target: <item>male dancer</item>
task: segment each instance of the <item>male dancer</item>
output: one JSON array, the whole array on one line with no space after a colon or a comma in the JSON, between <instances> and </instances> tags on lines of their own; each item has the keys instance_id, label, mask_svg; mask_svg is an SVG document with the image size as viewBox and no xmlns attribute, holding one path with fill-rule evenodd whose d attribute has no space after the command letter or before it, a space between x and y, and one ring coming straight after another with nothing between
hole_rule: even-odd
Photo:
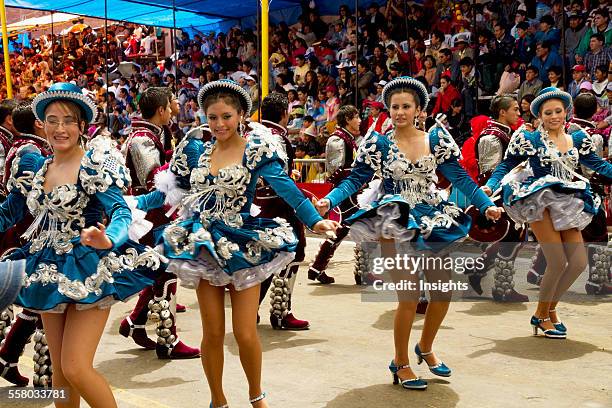
<instances>
[{"instance_id":1,"label":"male dancer","mask_svg":"<svg viewBox=\"0 0 612 408\"><path fill-rule=\"evenodd\" d=\"M176 301L177 279L175 274L164 273L159 275L154 285L143 290L133 311L121 322L119 333L125 337L132 337L135 342L146 349L155 349L159 359L177 359L196 358L200 356L200 350L186 345L178 339L176 328ZM143 118L133 120L130 133L122 149L132 179L131 194L136 195L144 194L154 189L154 176L167 161L167 156L164 132L164 126L169 125L172 115L172 95L168 88L150 87L144 91L139 101L139 107ZM149 211L147 218L157 228L171 221L165 216L163 208ZM158 322L157 333L157 343L148 338L145 328L148 318ZM154 247L153 234L151 232L140 241Z\"/></svg>"},{"instance_id":2,"label":"male dancer","mask_svg":"<svg viewBox=\"0 0 612 408\"><path fill-rule=\"evenodd\" d=\"M511 220L510 226L507 235L499 242L489 245L483 255L485 267L478 271L473 271L469 276L469 283L477 293L482 294L481 279L485 276L488 269L494 267L494 284L492 290L493 299L500 302L528 302L528 297L517 292L514 288L514 278L515 270L514 263L525 237L526 229L516 226ZM489 122L476 141L475 148L476 159L479 167L479 176L478 181L481 186L485 184L495 168L502 162L511 137L511 127L517 125L520 115L518 102L512 95L498 95L491 101L490 110L493 118Z\"/></svg>"},{"instance_id":3,"label":"male dancer","mask_svg":"<svg viewBox=\"0 0 612 408\"><path fill-rule=\"evenodd\" d=\"M582 232L584 242L591 243L588 247L589 269L589 276L584 288L588 295L603 295L612 294L611 273L612 261L608 247L608 240L606 214L603 204L590 223ZM596 132L596 124L590 121L597 110L597 100L595 96L589 93L583 93L574 98L574 115L567 125L567 132L571 133L582 129L592 136L596 147L596 153L603 158L603 151L604 141L602 136ZM529 283L539 286L546 268L546 261L542 251L539 246L527 277ZM610 184L610 180L600 176L584 166L581 166L581 172L583 176L589 179L593 192L602 199L605 195L604 186Z\"/></svg>"},{"instance_id":4,"label":"male dancer","mask_svg":"<svg viewBox=\"0 0 612 408\"><path fill-rule=\"evenodd\" d=\"M327 141L326 148L326 161L327 171L330 176L328 180L334 187L348 176L357 147L356 140L360 135L360 121L358 109L351 105L345 105L340 108L337 115L337 128ZM349 232L349 227L343 226L336 231L336 238L328 238L322 243L314 261L308 271L308 279L317 280L323 284L330 284L335 282L334 278L327 275L325 271L336 249ZM340 209L342 218L347 218L359 208L357 203L356 194L341 204ZM357 259L355 277L356 283L361 284L361 273L360 266L365 266L368 262L362 262L360 254L364 252L357 247L356 251Z\"/></svg>"},{"instance_id":5,"label":"male dancer","mask_svg":"<svg viewBox=\"0 0 612 408\"><path fill-rule=\"evenodd\" d=\"M309 322L295 318L291 311L292 303L292 294L300 261L304 261L306 241L303 224L297 218L294 211L284 200L280 198L268 184L261 180L256 191L254 203L261 208L260 217L271 218L280 217L286 219L294 230L298 238L298 244L294 260L277 275L273 275L263 282L260 291L260 305L265 297L270 285L274 284L270 294L271 301L270 318L271 325L274 329L297 330L304 330L309 328ZM277 145L284 150L278 155L282 158L286 157L284 167L288 174L291 174L295 157L294 149L287 135L288 111L288 100L285 95L278 93L271 93L263 99L261 107L261 123L270 130L277 139Z\"/></svg>"},{"instance_id":6,"label":"male dancer","mask_svg":"<svg viewBox=\"0 0 612 408\"><path fill-rule=\"evenodd\" d=\"M34 333L35 346L33 386L51 386L51 362L41 320L39 315L24 309L16 318L8 330L0 349L0 376L18 386L25 386L29 383L29 379L21 375L18 370L18 359L23 353L25 347ZM31 106L31 100L15 106L11 114L11 124L15 131L11 147L7 151L2 184L6 187L9 179L13 162L24 151L35 151L45 156L51 155L42 123L36 119ZM24 219L4 233L2 242L0 246L0 255L8 252L13 248L22 247L21 236L33 221L29 213ZM7 310L2 313L10 317L12 313Z\"/></svg>"}]
</instances>

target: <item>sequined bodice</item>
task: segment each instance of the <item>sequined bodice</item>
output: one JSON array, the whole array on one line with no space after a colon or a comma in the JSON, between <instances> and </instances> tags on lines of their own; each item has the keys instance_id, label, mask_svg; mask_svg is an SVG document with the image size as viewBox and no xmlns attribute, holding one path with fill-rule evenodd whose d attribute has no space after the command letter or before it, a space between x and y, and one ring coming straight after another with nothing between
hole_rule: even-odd
<instances>
[{"instance_id":1,"label":"sequined bodice","mask_svg":"<svg viewBox=\"0 0 612 408\"><path fill-rule=\"evenodd\" d=\"M383 179L393 179L393 194L400 194L412 206L422 202L432 205L437 205L444 200L435 186L438 180L436 173L437 164L436 159L436 155L431 153L424 156L413 162L408 159L399 149L392 134L388 136L391 142L387 156L383 161L382 170Z\"/></svg>"},{"instance_id":2,"label":"sequined bodice","mask_svg":"<svg viewBox=\"0 0 612 408\"><path fill-rule=\"evenodd\" d=\"M68 253L73 247L71 240L79 236L81 229L85 227L85 219L83 212L89 202L89 196L76 184L67 184L54 187L51 192L45 193L43 186L49 161L48 159L36 174L32 182L32 188L27 197L27 207L35 219L24 235L24 237L31 240L30 252L34 253L45 247L53 247L58 254Z\"/></svg>"},{"instance_id":3,"label":"sequined bodice","mask_svg":"<svg viewBox=\"0 0 612 408\"><path fill-rule=\"evenodd\" d=\"M522 132L516 134L511 141L507 153L521 156L525 155L529 157L534 173L539 177L548 174L564 181L571 182L574 178L576 170L579 164L580 154L585 154L592 147L588 146L590 138L586 138L579 150L575 145L564 153L560 152L548 135L546 131L540 127L539 130L541 145L532 143Z\"/></svg>"},{"instance_id":4,"label":"sequined bodice","mask_svg":"<svg viewBox=\"0 0 612 408\"><path fill-rule=\"evenodd\" d=\"M207 226L211 219L221 220L228 225L237 228L242 226L242 218L240 212L247 203L246 191L251 179L251 174L248 168L241 164L233 164L220 169L217 176L211 175L210 166L211 155L214 149L214 144L209 144L200 157L198 167L192 171L190 180L191 188L183 203L185 208L193 207L195 213L199 213L199 218L203 225Z\"/></svg>"}]
</instances>

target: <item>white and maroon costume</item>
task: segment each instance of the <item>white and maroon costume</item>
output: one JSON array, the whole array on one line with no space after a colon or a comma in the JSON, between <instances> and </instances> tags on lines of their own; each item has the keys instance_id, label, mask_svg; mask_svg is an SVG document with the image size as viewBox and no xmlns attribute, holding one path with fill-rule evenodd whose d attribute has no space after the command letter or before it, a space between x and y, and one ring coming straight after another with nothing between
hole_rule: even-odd
<instances>
[{"instance_id":1,"label":"white and maroon costume","mask_svg":"<svg viewBox=\"0 0 612 408\"><path fill-rule=\"evenodd\" d=\"M329 138L326 145L326 169L330 176L327 181L331 183L335 187L350 174L354 156L357 147L354 136L344 128L337 127L333 134ZM333 277L326 275L325 271L336 249L344 238L348 235L349 227L343 226L336 231L336 239L328 238L322 243L313 263L310 267L308 273L309 279L314 280L316 279L325 284L333 283L335 281ZM342 219L348 218L353 212L359 209L357 202L357 193L350 198L344 201L339 207ZM355 278L357 283L361 283L361 271L356 269ZM357 255L359 258L359 250L357 250Z\"/></svg>"},{"instance_id":2,"label":"white and maroon costume","mask_svg":"<svg viewBox=\"0 0 612 408\"><path fill-rule=\"evenodd\" d=\"M199 357L200 353L199 349L189 347L179 340L176 331L176 301L177 279L176 275L169 273L161 273L154 285L145 289L141 292L136 306L129 316L121 322L119 333L126 337L131 336L137 344L147 349L155 349L160 359L174 358L178 359ZM155 175L167 167L169 137L166 136L163 128L142 119L133 119L132 128L122 149L132 179L131 194L136 196L147 193L154 189L154 183ZM146 220L151 221L156 229L170 222L163 209L156 209L148 212ZM145 324L150 316L159 323L156 331L158 336L157 343L148 338L145 329ZM152 231L143 238L141 242L151 246L155 246L155 239Z\"/></svg>"},{"instance_id":3,"label":"white and maroon costume","mask_svg":"<svg viewBox=\"0 0 612 408\"><path fill-rule=\"evenodd\" d=\"M514 290L514 277L515 271L514 262L524 239L525 229L521 227L517 228L516 224L510 220L510 226L506 235L501 241L491 244L483 254L485 267L481 270L470 275L470 282L476 291L481 292L480 281L490 267L494 267L494 284L492 290L493 298L498 301L517 301L522 302L527 301L528 297L519 293ZM495 168L502 162L512 134L511 127L491 119L478 137L475 144L475 154L479 169L478 185L485 185Z\"/></svg>"},{"instance_id":4,"label":"white and maroon costume","mask_svg":"<svg viewBox=\"0 0 612 408\"><path fill-rule=\"evenodd\" d=\"M12 383L19 386L25 386L29 383L29 379L21 375L18 370L18 360L35 331L34 339L37 349L37 354L34 359L34 365L33 386L51 386L51 363L48 349L45 345L44 334L39 314L24 309L16 318L10 327L5 328L7 332L0 350L0 376ZM11 167L15 158L24 151L35 151L45 156L51 155L51 149L43 138L29 134L21 134L14 138L9 148L2 151L6 152L3 173L2 185L6 186L11 173ZM22 247L20 238L34 220L29 213L24 219L5 232L0 247L0 256L13 248ZM7 130L0 127L0 140L2 140L3 148ZM8 310L2 314L12 315L12 311Z\"/></svg>"},{"instance_id":5,"label":"white and maroon costume","mask_svg":"<svg viewBox=\"0 0 612 408\"><path fill-rule=\"evenodd\" d=\"M277 276L273 275L262 283L260 294L260 303L265 297L269 286L273 283L273 291L278 288L289 290L287 301L276 302L273 292L271 296L272 310L278 311L277 313L271 312L270 320L273 327L279 329L306 329L310 325L307 321L296 319L291 312L292 292L300 262L304 261L306 242L304 226L297 217L294 209L281 198L269 185L262 181L257 188L254 203L262 209L258 216L273 219L277 217L286 219L295 232L298 239L295 259L282 271ZM295 152L287 133L287 129L276 123L262 119L261 124L270 130L277 141L277 146L285 150L279 153L280 158L285 158L284 169L290 175L293 168L293 161L295 157ZM280 307L275 308L277 302Z\"/></svg>"}]
</instances>

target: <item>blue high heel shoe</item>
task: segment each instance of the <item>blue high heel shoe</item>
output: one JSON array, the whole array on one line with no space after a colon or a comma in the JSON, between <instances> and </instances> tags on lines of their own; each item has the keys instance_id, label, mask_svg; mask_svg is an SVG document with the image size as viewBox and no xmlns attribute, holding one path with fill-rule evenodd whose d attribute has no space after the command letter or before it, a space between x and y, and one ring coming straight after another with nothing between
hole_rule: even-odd
<instances>
[{"instance_id":1,"label":"blue high heel shoe","mask_svg":"<svg viewBox=\"0 0 612 408\"><path fill-rule=\"evenodd\" d=\"M411 379L401 379L397 374L399 370L411 367L408 365L404 365L396 366L393 360L392 360L389 366L389 369L393 375L393 384L396 385L401 383L402 387L406 389L417 390L425 390L427 387L427 381L423 380L418 377Z\"/></svg>"},{"instance_id":2,"label":"blue high heel shoe","mask_svg":"<svg viewBox=\"0 0 612 408\"><path fill-rule=\"evenodd\" d=\"M434 374L438 376L445 377L451 377L451 371L442 361L438 364L431 366L425 361L427 364L430 371ZM418 342L415 348L415 352L418 358L418 362L419 366L424 360L423 356L424 357L433 353L429 352L423 353L420 349Z\"/></svg>"},{"instance_id":3,"label":"blue high heel shoe","mask_svg":"<svg viewBox=\"0 0 612 408\"><path fill-rule=\"evenodd\" d=\"M557 322L552 322L552 319L551 322L557 331L565 333L567 333L567 329L566 327L561 321ZM553 313L557 311L555 310L549 310L549 313Z\"/></svg>"},{"instance_id":4,"label":"blue high heel shoe","mask_svg":"<svg viewBox=\"0 0 612 408\"><path fill-rule=\"evenodd\" d=\"M228 404L225 404L225 405L217 407L215 408L229 408ZM210 408L214 408L212 402L210 404Z\"/></svg>"},{"instance_id":5,"label":"blue high heel shoe","mask_svg":"<svg viewBox=\"0 0 612 408\"><path fill-rule=\"evenodd\" d=\"M533 335L538 335L538 329L541 330L546 338L561 339L566 339L566 332L563 332L556 329L546 329L542 327L541 323L546 321L550 321L550 318L540 319L532 315L530 323L533 327Z\"/></svg>"}]
</instances>

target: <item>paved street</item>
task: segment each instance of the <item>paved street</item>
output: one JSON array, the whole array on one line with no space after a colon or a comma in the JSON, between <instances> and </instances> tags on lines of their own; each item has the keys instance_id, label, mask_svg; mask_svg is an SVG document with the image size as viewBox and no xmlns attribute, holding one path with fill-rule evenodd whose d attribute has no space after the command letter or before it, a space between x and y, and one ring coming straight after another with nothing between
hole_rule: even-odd
<instances>
[{"instance_id":1,"label":"paved street","mask_svg":"<svg viewBox=\"0 0 612 408\"><path fill-rule=\"evenodd\" d=\"M302 332L273 331L267 321L268 306L262 307L260 332L264 353L263 383L271 407L308 408L313 407L346 408L409 407L576 407L595 408L612 406L612 351L612 298L593 298L584 294L585 273L572 289L569 303L562 303L557 310L569 331L568 340L550 340L532 337L529 321L535 304L498 304L487 298L453 302L435 343L435 351L453 371L452 378L444 379L431 375L423 365L416 367L416 358L411 361L417 373L430 382L426 392L408 391L392 385L387 366L393 355L392 331L394 303L361 302L360 288L353 284L353 244L343 243L333 261L330 272L336 279L336 285L320 286L306 280L306 268L302 268L295 291L294 311L297 317L311 320L311 330ZM120 407L173 408L209 407L209 392L199 360L175 361L159 361L153 351L143 351L118 334L119 323L133 303L114 306L96 358L96 367L108 378L114 389ZM232 335L228 308L224 382L231 407L249 407L246 381L239 362L237 345ZM181 288L178 299L189 307L189 312L179 315L180 336L191 346L200 343L201 330L195 292ZM518 290L535 300L538 290L527 285L523 273L517 275ZM31 374L33 348L30 344L20 364L22 372ZM49 407L48 402L20 404L0 400L1 407ZM410 345L412 351L422 328L422 316L417 316ZM313 258L319 242L309 237L307 262ZM485 294L489 294L491 285L490 276L484 283ZM526 256L518 262L524 267L530 262ZM0 387L8 384L0 379Z\"/></svg>"}]
</instances>

